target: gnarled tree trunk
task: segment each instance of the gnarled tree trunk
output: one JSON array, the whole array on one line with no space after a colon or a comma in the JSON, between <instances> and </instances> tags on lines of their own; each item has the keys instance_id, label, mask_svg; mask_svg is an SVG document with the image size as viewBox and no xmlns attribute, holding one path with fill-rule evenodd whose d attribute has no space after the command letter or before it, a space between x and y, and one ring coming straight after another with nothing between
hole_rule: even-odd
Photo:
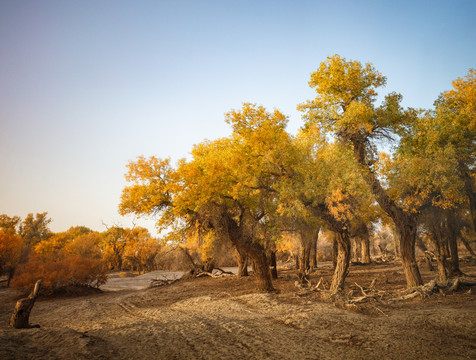
<instances>
[{"instance_id":1,"label":"gnarled tree trunk","mask_svg":"<svg viewBox=\"0 0 476 360\"><path fill-rule=\"evenodd\" d=\"M416 229L416 223L408 218L396 225L396 230L399 234L401 256L403 268L408 288L411 288L419 286L423 284L417 263L415 255Z\"/></svg>"},{"instance_id":2,"label":"gnarled tree trunk","mask_svg":"<svg viewBox=\"0 0 476 360\"><path fill-rule=\"evenodd\" d=\"M34 288L28 297L18 300L16 304L14 312L11 317L9 325L12 327L19 329L35 327L40 327L37 325L32 327L29 323L29 317L37 297L38 297L41 284L41 280L38 280L35 285Z\"/></svg>"},{"instance_id":3,"label":"gnarled tree trunk","mask_svg":"<svg viewBox=\"0 0 476 360\"><path fill-rule=\"evenodd\" d=\"M348 274L350 262L351 252L350 237L349 230L350 226L348 222L344 221L338 220L332 215L325 204L320 204L311 208L317 217L318 216L327 222L335 234L334 239L334 247L335 265L334 272L330 289L331 293L335 293L343 288L345 279Z\"/></svg>"},{"instance_id":4,"label":"gnarled tree trunk","mask_svg":"<svg viewBox=\"0 0 476 360\"><path fill-rule=\"evenodd\" d=\"M346 231L336 234L337 249L338 249L337 253L336 266L334 272L330 289L330 293L335 293L343 288L344 282L349 270L350 256L350 248L351 248L349 235Z\"/></svg>"},{"instance_id":5,"label":"gnarled tree trunk","mask_svg":"<svg viewBox=\"0 0 476 360\"><path fill-rule=\"evenodd\" d=\"M227 237L238 252L249 259L252 263L257 282L258 291L274 291L269 269L269 265L264 246L259 241L255 241L253 233L253 228L257 221L243 210L239 216L225 207L218 207L215 211L214 215L209 218L207 226L209 226L222 235Z\"/></svg>"},{"instance_id":6,"label":"gnarled tree trunk","mask_svg":"<svg viewBox=\"0 0 476 360\"><path fill-rule=\"evenodd\" d=\"M266 254L265 249L261 245L257 243L253 243L251 239L240 239L236 241L236 246L239 250L240 253L245 253L250 260L252 261L254 270L257 280L257 286L258 290L263 291L275 291L273 286L269 269L269 263Z\"/></svg>"},{"instance_id":7,"label":"gnarled tree trunk","mask_svg":"<svg viewBox=\"0 0 476 360\"><path fill-rule=\"evenodd\" d=\"M264 249L260 250L261 249L250 249L249 256L253 261L255 265L255 272L257 279L257 287L259 291L275 291L273 286L269 269L269 264Z\"/></svg>"}]
</instances>

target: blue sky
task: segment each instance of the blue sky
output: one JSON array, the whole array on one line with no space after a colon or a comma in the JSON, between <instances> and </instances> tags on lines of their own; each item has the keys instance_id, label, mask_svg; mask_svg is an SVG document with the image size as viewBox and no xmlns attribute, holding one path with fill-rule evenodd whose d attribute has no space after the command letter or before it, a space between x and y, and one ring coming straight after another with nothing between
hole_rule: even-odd
<instances>
[{"instance_id":1,"label":"blue sky","mask_svg":"<svg viewBox=\"0 0 476 360\"><path fill-rule=\"evenodd\" d=\"M302 124L296 105L313 97L313 92L308 86L309 76L327 56L337 53L349 59L370 62L389 79L385 90L403 93L405 106L430 108L439 93L451 87L451 81L466 74L469 68L476 68L476 1L226 1L44 1L0 0L0 213L24 217L31 212L49 212L52 231L63 231L71 226L82 225L103 231L102 222L130 226L130 218L122 218L117 211L127 163L140 155L179 158L186 156L195 143L228 135L230 131L223 114L247 101L279 109L290 117L289 129L293 134ZM140 223L152 229L151 222Z\"/></svg>"}]
</instances>

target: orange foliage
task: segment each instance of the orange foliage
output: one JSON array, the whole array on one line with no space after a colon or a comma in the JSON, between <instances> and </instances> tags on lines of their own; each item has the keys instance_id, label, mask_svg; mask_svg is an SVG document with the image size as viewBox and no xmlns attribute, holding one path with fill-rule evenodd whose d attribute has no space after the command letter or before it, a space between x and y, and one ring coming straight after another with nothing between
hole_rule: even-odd
<instances>
[{"instance_id":1,"label":"orange foliage","mask_svg":"<svg viewBox=\"0 0 476 360\"><path fill-rule=\"evenodd\" d=\"M97 260L84 258L78 255L73 255L60 259L56 259L52 256L48 257L42 257L34 256L26 263L19 266L15 276L11 283L12 287L19 289L23 291L28 291L38 279L42 279L42 293L51 294L64 291L68 292L77 287L98 287L106 282L107 278L106 271L102 263Z\"/></svg>"},{"instance_id":2,"label":"orange foliage","mask_svg":"<svg viewBox=\"0 0 476 360\"><path fill-rule=\"evenodd\" d=\"M20 236L13 234L6 233L2 230L0 230L0 271L5 268L14 267L18 262L20 258L23 246L23 242Z\"/></svg>"}]
</instances>

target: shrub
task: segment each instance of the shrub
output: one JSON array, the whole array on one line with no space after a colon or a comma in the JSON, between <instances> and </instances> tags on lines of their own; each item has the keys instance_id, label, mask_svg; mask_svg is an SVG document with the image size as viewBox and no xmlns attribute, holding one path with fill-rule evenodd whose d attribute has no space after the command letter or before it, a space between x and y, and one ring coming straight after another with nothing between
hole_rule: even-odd
<instances>
[{"instance_id":1,"label":"shrub","mask_svg":"<svg viewBox=\"0 0 476 360\"><path fill-rule=\"evenodd\" d=\"M97 288L106 282L107 278L106 270L101 261L93 259L84 258L78 255L73 255L60 259L55 259L52 257L42 257L34 256L26 263L19 266L15 275L12 281L11 286L25 292L29 291L38 279L42 279L42 293L49 295L62 292L70 293L75 292L78 288L85 287Z\"/></svg>"}]
</instances>

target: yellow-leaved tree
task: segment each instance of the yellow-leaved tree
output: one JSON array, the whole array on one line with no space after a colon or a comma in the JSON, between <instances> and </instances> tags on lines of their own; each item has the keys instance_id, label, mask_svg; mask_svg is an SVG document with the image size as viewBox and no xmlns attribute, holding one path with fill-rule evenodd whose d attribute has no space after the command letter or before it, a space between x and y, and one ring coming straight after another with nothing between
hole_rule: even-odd
<instances>
[{"instance_id":1,"label":"yellow-leaved tree","mask_svg":"<svg viewBox=\"0 0 476 360\"><path fill-rule=\"evenodd\" d=\"M418 112L412 109L403 110L400 105L401 95L394 93L388 94L381 105L376 108L375 103L378 88L386 84L386 78L381 74L370 64L363 65L357 61L348 60L338 55L334 55L321 64L315 72L311 75L310 86L316 89L316 98L298 106L304 112L305 128L317 128L318 132L336 137L342 144L348 145L353 152L355 160L360 164L362 176L368 184L379 205L393 220L399 235L402 260L408 288L423 284L415 257L415 245L417 224L414 216L405 210L397 200L391 198L376 172L375 165L377 154L374 140L381 138L390 138L394 134L400 134L417 117Z\"/></svg>"},{"instance_id":2,"label":"yellow-leaved tree","mask_svg":"<svg viewBox=\"0 0 476 360\"><path fill-rule=\"evenodd\" d=\"M193 147L191 161L180 160L174 169L168 160L150 159L141 158L129 164L129 171L126 178L133 183L124 189L120 206L121 213L149 214L158 214L158 226L177 235L178 240L185 241L184 234L197 229L204 232L213 231L216 239L224 239L230 241L240 254L245 254L254 262L259 290L273 291L265 248L265 240L263 227L272 226L278 203L277 185L280 179L289 176L287 172L289 168L291 139L285 129L288 119L278 111L268 112L264 107L251 104L244 104L241 110L226 113L226 120L233 128L232 136L212 141L205 141Z\"/></svg>"}]
</instances>

